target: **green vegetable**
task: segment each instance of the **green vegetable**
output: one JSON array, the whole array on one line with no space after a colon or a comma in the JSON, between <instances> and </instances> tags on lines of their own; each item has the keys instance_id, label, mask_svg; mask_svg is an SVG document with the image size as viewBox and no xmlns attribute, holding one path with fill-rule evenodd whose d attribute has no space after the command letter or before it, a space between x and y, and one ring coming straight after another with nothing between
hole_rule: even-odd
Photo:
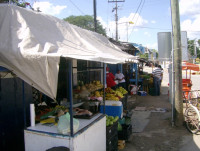
<instances>
[{"instance_id":1,"label":"green vegetable","mask_svg":"<svg viewBox=\"0 0 200 151\"><path fill-rule=\"evenodd\" d=\"M116 122L119 118L118 116L115 116L114 120L112 121Z\"/></svg>"},{"instance_id":2,"label":"green vegetable","mask_svg":"<svg viewBox=\"0 0 200 151\"><path fill-rule=\"evenodd\" d=\"M110 125L113 125L113 121L110 121Z\"/></svg>"},{"instance_id":3,"label":"green vegetable","mask_svg":"<svg viewBox=\"0 0 200 151\"><path fill-rule=\"evenodd\" d=\"M118 121L118 131L122 131L122 127L120 123Z\"/></svg>"},{"instance_id":4,"label":"green vegetable","mask_svg":"<svg viewBox=\"0 0 200 151\"><path fill-rule=\"evenodd\" d=\"M111 121L115 119L114 118L113 116L109 116L109 118Z\"/></svg>"},{"instance_id":5,"label":"green vegetable","mask_svg":"<svg viewBox=\"0 0 200 151\"><path fill-rule=\"evenodd\" d=\"M110 122L108 121L106 121L106 126L109 126L110 124Z\"/></svg>"}]
</instances>

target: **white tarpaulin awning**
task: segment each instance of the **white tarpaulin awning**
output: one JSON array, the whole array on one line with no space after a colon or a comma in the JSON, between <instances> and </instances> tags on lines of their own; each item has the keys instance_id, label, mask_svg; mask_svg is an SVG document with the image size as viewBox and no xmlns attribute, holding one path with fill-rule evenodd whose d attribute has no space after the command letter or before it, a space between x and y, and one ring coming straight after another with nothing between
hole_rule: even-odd
<instances>
[{"instance_id":1,"label":"white tarpaulin awning","mask_svg":"<svg viewBox=\"0 0 200 151\"><path fill-rule=\"evenodd\" d=\"M70 24L67 22L59 19L55 17L36 12L16 6L4 4L6 5L0 5L0 65L7 68L12 71L25 81L39 90L52 98L56 98L58 75L60 56L78 59L96 61L114 64L119 63L123 63L128 60L134 60L135 57L124 52L113 44L105 37L97 33L86 30Z\"/></svg>"}]
</instances>

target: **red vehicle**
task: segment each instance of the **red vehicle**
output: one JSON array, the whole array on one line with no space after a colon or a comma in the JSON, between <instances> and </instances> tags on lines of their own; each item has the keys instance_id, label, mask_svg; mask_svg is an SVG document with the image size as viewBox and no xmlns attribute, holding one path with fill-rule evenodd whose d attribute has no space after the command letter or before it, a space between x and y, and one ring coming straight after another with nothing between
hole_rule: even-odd
<instances>
[{"instance_id":1,"label":"red vehicle","mask_svg":"<svg viewBox=\"0 0 200 151\"><path fill-rule=\"evenodd\" d=\"M186 75L184 79L182 79L182 89L184 93L185 91L185 96L187 100L188 98L188 92L186 91L191 91L192 84L191 77L191 70L195 71L199 71L199 66L195 64L193 64L185 61L183 62L182 63L182 70L185 70L186 71ZM188 69L189 71L189 76L188 73Z\"/></svg>"}]
</instances>

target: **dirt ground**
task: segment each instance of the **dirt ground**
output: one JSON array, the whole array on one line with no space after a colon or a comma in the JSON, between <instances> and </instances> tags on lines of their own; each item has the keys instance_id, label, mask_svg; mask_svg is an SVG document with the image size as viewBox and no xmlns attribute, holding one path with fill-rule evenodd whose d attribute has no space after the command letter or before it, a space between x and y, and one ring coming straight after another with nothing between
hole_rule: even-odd
<instances>
[{"instance_id":1,"label":"dirt ground","mask_svg":"<svg viewBox=\"0 0 200 151\"><path fill-rule=\"evenodd\" d=\"M156 108L165 108L167 112L151 112L149 119L149 121L147 125L143 131L139 133L132 133L131 137L130 137L129 141L126 142L126 146L125 147L122 151L190 151L199 151L200 149L200 139L200 135L196 138L199 142L195 142L194 137L192 134L190 134L184 126L180 127L172 127L171 120L171 105L168 100L168 96L167 95L155 96L151 96L147 95L149 96L137 96L137 98L133 98L136 96L132 96L129 100L128 103L130 108L133 109L136 107L146 107L146 111L152 110Z\"/></svg>"},{"instance_id":2,"label":"dirt ground","mask_svg":"<svg viewBox=\"0 0 200 151\"><path fill-rule=\"evenodd\" d=\"M143 96L131 96L128 100L128 106L130 111L134 111L135 108L140 107L145 107L146 111L151 111L150 115L148 118L148 122L145 126L142 132L133 132L131 136L127 142L124 149L119 151L200 151L200 135L194 135L189 132L184 125L180 127L172 126L171 118L172 120L171 104L168 98L168 92L169 74L167 69L164 69L162 85L161 90L162 95L158 96L149 96L151 95ZM200 89L199 80L200 82L200 75L193 76L192 74L193 89ZM151 112L156 108L161 108L166 109L166 112ZM144 67L144 71L151 73L152 72L152 68ZM138 123L132 123L133 125Z\"/></svg>"}]
</instances>

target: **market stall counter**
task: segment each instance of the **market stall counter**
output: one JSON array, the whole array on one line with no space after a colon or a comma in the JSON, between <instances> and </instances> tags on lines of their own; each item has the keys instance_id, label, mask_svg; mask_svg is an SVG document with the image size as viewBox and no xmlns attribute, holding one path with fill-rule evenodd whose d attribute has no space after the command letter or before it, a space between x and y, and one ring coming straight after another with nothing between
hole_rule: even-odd
<instances>
[{"instance_id":1,"label":"market stall counter","mask_svg":"<svg viewBox=\"0 0 200 151\"><path fill-rule=\"evenodd\" d=\"M57 130L57 126L55 125L49 125L49 126L39 123L32 127L28 127L24 132L25 138L25 150L27 151L32 150L30 151L35 151L44 150L44 151L53 147L60 146L68 147L70 150L77 151L90 150L101 151L105 149L106 147L106 117L102 114L99 113L90 119L78 119L80 124L77 133L75 133L73 137L66 135L59 134ZM97 138L98 135L98 140Z\"/></svg>"}]
</instances>

